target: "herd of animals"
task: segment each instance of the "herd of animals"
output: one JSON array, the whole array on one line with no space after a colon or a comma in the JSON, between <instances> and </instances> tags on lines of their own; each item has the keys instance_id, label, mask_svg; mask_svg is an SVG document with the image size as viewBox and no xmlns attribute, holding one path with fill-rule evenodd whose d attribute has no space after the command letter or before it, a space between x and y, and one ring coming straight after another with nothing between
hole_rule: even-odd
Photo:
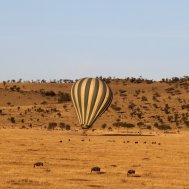
<instances>
[{"instance_id":1,"label":"herd of animals","mask_svg":"<svg viewBox=\"0 0 189 189\"><path fill-rule=\"evenodd\" d=\"M97 166L91 168L91 173L96 173L100 174L101 172L100 173L101 168ZM131 169L132 170L128 170L127 175L129 177L133 176L138 177L140 176L135 174L135 170ZM37 167L44 166L44 163L42 162L37 162L35 163L34 164L34 168Z\"/></svg>"},{"instance_id":2,"label":"herd of animals","mask_svg":"<svg viewBox=\"0 0 189 189\"><path fill-rule=\"evenodd\" d=\"M127 171L127 176L130 177L140 177L140 175L136 174L136 171L132 169L131 169ZM101 168L97 166L93 167L92 166L90 173L95 173L100 174L101 172ZM43 167L44 165L44 163L42 162L38 162L34 163L34 168L37 167ZM156 144L161 145L161 144L160 142L152 141L151 144ZM129 143L132 141L126 140L128 141L123 141L123 143ZM139 142L137 141L135 141L134 144L139 144ZM144 140L143 144L147 144L146 140L145 142ZM86 141L84 140L86 139L81 139L82 142ZM58 142L63 143L63 141L61 140ZM71 140L72 139L68 139L69 143ZM88 139L89 142L92 140Z\"/></svg>"}]
</instances>

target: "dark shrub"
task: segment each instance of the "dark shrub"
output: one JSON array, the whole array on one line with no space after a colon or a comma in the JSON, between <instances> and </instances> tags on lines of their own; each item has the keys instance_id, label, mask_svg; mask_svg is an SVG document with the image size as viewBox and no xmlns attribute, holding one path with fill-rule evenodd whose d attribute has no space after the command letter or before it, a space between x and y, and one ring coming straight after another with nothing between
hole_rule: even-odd
<instances>
[{"instance_id":1,"label":"dark shrub","mask_svg":"<svg viewBox=\"0 0 189 189\"><path fill-rule=\"evenodd\" d=\"M136 106L133 102L129 102L128 108L131 109L132 109Z\"/></svg>"},{"instance_id":2,"label":"dark shrub","mask_svg":"<svg viewBox=\"0 0 189 189\"><path fill-rule=\"evenodd\" d=\"M141 100L144 101L148 101L147 97L146 96L142 96Z\"/></svg>"},{"instance_id":3,"label":"dark shrub","mask_svg":"<svg viewBox=\"0 0 189 189\"><path fill-rule=\"evenodd\" d=\"M102 129L105 129L107 126L107 124L103 123L105 124L102 124L101 128L102 126Z\"/></svg>"},{"instance_id":4,"label":"dark shrub","mask_svg":"<svg viewBox=\"0 0 189 189\"><path fill-rule=\"evenodd\" d=\"M54 91L47 91L41 90L40 93L45 96L49 96L53 97L57 95L56 94Z\"/></svg>"},{"instance_id":5,"label":"dark shrub","mask_svg":"<svg viewBox=\"0 0 189 189\"><path fill-rule=\"evenodd\" d=\"M48 104L47 101L40 102L42 103L40 104L44 105Z\"/></svg>"},{"instance_id":6,"label":"dark shrub","mask_svg":"<svg viewBox=\"0 0 189 189\"><path fill-rule=\"evenodd\" d=\"M144 123L142 122L138 122L137 124L139 127L144 126Z\"/></svg>"},{"instance_id":7,"label":"dark shrub","mask_svg":"<svg viewBox=\"0 0 189 189\"><path fill-rule=\"evenodd\" d=\"M112 103L111 108L116 111L120 111L121 109L121 107L119 107L115 104L113 104Z\"/></svg>"},{"instance_id":8,"label":"dark shrub","mask_svg":"<svg viewBox=\"0 0 189 189\"><path fill-rule=\"evenodd\" d=\"M66 125L66 130L70 130L71 128L71 126L70 125Z\"/></svg>"},{"instance_id":9,"label":"dark shrub","mask_svg":"<svg viewBox=\"0 0 189 189\"><path fill-rule=\"evenodd\" d=\"M153 128L149 125L148 127L147 125L147 129L151 129Z\"/></svg>"},{"instance_id":10,"label":"dark shrub","mask_svg":"<svg viewBox=\"0 0 189 189\"><path fill-rule=\"evenodd\" d=\"M185 124L188 128L189 126L189 121L185 121Z\"/></svg>"},{"instance_id":11,"label":"dark shrub","mask_svg":"<svg viewBox=\"0 0 189 189\"><path fill-rule=\"evenodd\" d=\"M57 128L57 123L55 122L50 122L48 126L48 130L54 130L55 128L56 126Z\"/></svg>"},{"instance_id":12,"label":"dark shrub","mask_svg":"<svg viewBox=\"0 0 189 189\"><path fill-rule=\"evenodd\" d=\"M135 127L135 125L131 123L121 122L120 122L113 123L113 126L120 127L125 127L130 128Z\"/></svg>"},{"instance_id":13,"label":"dark shrub","mask_svg":"<svg viewBox=\"0 0 189 189\"><path fill-rule=\"evenodd\" d=\"M71 101L71 97L69 93L59 92L58 95L58 103L61 103Z\"/></svg>"},{"instance_id":14,"label":"dark shrub","mask_svg":"<svg viewBox=\"0 0 189 189\"><path fill-rule=\"evenodd\" d=\"M158 125L155 127L161 130L168 130L172 128L168 125Z\"/></svg>"},{"instance_id":15,"label":"dark shrub","mask_svg":"<svg viewBox=\"0 0 189 189\"><path fill-rule=\"evenodd\" d=\"M16 121L14 117L11 117L10 119L11 123L16 123Z\"/></svg>"},{"instance_id":16,"label":"dark shrub","mask_svg":"<svg viewBox=\"0 0 189 189\"><path fill-rule=\"evenodd\" d=\"M66 128L66 124L62 122L61 123L60 121L59 126L61 129L65 129Z\"/></svg>"},{"instance_id":17,"label":"dark shrub","mask_svg":"<svg viewBox=\"0 0 189 189\"><path fill-rule=\"evenodd\" d=\"M108 130L111 131L112 131L112 127L108 127Z\"/></svg>"},{"instance_id":18,"label":"dark shrub","mask_svg":"<svg viewBox=\"0 0 189 189\"><path fill-rule=\"evenodd\" d=\"M185 105L182 105L182 109L189 109L189 104Z\"/></svg>"}]
</instances>

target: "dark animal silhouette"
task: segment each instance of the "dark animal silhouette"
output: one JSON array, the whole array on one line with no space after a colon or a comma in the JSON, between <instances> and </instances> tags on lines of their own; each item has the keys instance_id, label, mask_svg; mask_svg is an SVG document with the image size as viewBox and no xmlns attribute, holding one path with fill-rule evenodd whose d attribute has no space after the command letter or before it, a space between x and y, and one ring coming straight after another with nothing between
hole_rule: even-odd
<instances>
[{"instance_id":1,"label":"dark animal silhouette","mask_svg":"<svg viewBox=\"0 0 189 189\"><path fill-rule=\"evenodd\" d=\"M72 141L70 139L67 141Z\"/></svg>"},{"instance_id":2,"label":"dark animal silhouette","mask_svg":"<svg viewBox=\"0 0 189 189\"><path fill-rule=\"evenodd\" d=\"M135 144L138 144L138 141L136 141Z\"/></svg>"},{"instance_id":3,"label":"dark animal silhouette","mask_svg":"<svg viewBox=\"0 0 189 189\"><path fill-rule=\"evenodd\" d=\"M158 145L161 145L161 143L158 143Z\"/></svg>"},{"instance_id":4,"label":"dark animal silhouette","mask_svg":"<svg viewBox=\"0 0 189 189\"><path fill-rule=\"evenodd\" d=\"M35 163L34 164L34 168L37 166L43 166L43 163L41 162L37 162Z\"/></svg>"},{"instance_id":5,"label":"dark animal silhouette","mask_svg":"<svg viewBox=\"0 0 189 189\"><path fill-rule=\"evenodd\" d=\"M92 167L91 170L91 174L94 170L94 172L100 172L100 167Z\"/></svg>"},{"instance_id":6,"label":"dark animal silhouette","mask_svg":"<svg viewBox=\"0 0 189 189\"><path fill-rule=\"evenodd\" d=\"M156 144L156 142L152 142L152 144Z\"/></svg>"},{"instance_id":7,"label":"dark animal silhouette","mask_svg":"<svg viewBox=\"0 0 189 189\"><path fill-rule=\"evenodd\" d=\"M145 140L144 144L148 143L146 142Z\"/></svg>"},{"instance_id":8,"label":"dark animal silhouette","mask_svg":"<svg viewBox=\"0 0 189 189\"><path fill-rule=\"evenodd\" d=\"M128 170L127 175L128 176L134 175L135 174L135 170Z\"/></svg>"},{"instance_id":9,"label":"dark animal silhouette","mask_svg":"<svg viewBox=\"0 0 189 189\"><path fill-rule=\"evenodd\" d=\"M61 143L62 143L62 140L58 141Z\"/></svg>"},{"instance_id":10,"label":"dark animal silhouette","mask_svg":"<svg viewBox=\"0 0 189 189\"><path fill-rule=\"evenodd\" d=\"M128 144L130 141L127 141Z\"/></svg>"}]
</instances>

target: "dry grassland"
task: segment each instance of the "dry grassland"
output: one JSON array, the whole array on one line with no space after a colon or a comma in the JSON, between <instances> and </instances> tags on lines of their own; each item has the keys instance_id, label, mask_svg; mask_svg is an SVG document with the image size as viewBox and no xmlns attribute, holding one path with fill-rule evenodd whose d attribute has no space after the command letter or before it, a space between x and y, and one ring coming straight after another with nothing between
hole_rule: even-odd
<instances>
[{"instance_id":1,"label":"dry grassland","mask_svg":"<svg viewBox=\"0 0 189 189\"><path fill-rule=\"evenodd\" d=\"M154 136L82 136L72 131L52 131L29 129L0 129L0 189L58 189L75 188L79 189L90 188L106 188L111 189L115 188L140 189L189 189L189 181L188 177L189 173L189 132L184 131L179 134L162 134ZM91 174L90 170L92 166L97 166L101 167L101 174ZM134 169L139 177L127 177L127 170ZM33 168L33 164L39 161L43 162L45 166ZM156 141L156 145L151 143Z\"/></svg>"}]
</instances>

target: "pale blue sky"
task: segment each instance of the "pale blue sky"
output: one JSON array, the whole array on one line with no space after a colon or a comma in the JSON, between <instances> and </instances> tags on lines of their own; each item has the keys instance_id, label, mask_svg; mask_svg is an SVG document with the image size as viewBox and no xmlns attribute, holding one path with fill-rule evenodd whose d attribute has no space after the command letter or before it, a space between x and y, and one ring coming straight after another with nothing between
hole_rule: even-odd
<instances>
[{"instance_id":1,"label":"pale blue sky","mask_svg":"<svg viewBox=\"0 0 189 189\"><path fill-rule=\"evenodd\" d=\"M68 78L72 79L84 77L107 76L112 76L124 78L130 76L136 77L141 76L152 79L160 79L163 77L167 77L189 75L189 0L26 0L0 0L0 80L15 79L22 78L26 80L37 79L51 79Z\"/></svg>"}]
</instances>

